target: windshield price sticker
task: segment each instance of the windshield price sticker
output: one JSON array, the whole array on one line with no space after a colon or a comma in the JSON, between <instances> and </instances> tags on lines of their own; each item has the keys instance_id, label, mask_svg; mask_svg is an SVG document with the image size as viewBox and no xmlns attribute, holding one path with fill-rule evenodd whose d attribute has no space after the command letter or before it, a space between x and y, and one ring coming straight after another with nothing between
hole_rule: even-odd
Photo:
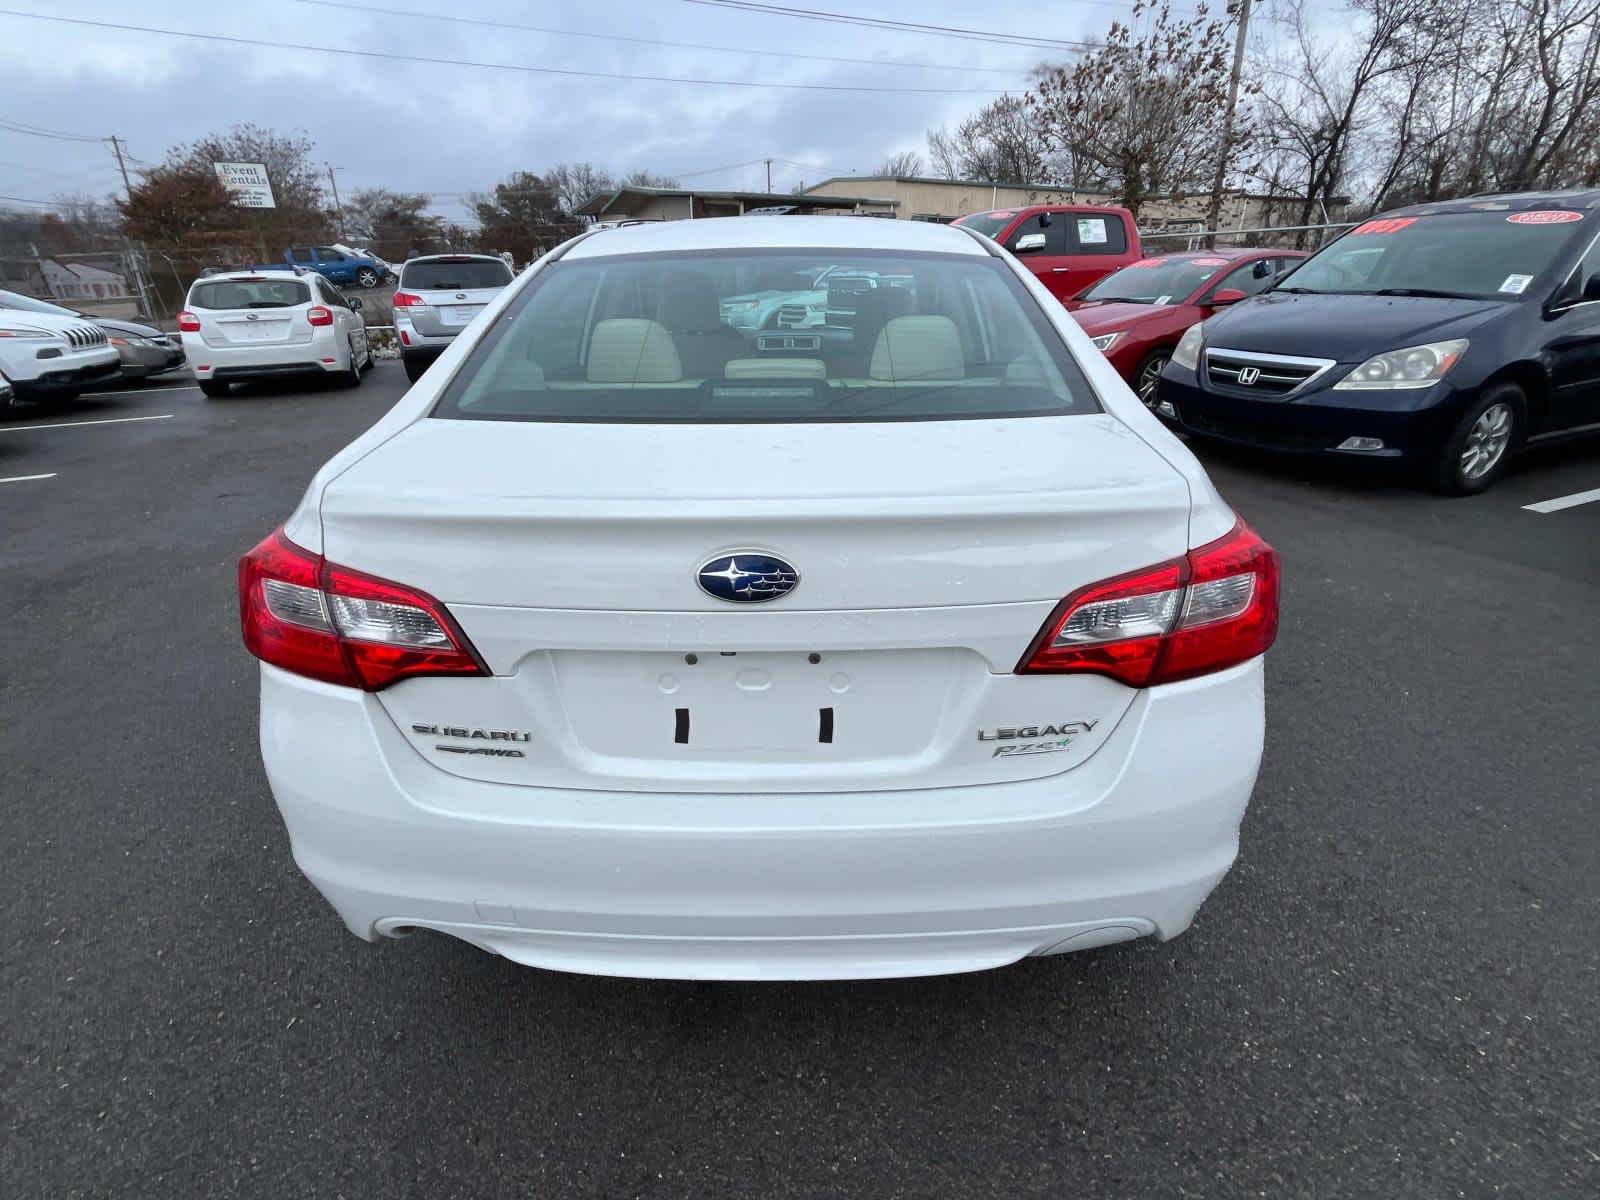
<instances>
[{"instance_id":1,"label":"windshield price sticker","mask_svg":"<svg viewBox=\"0 0 1600 1200\"><path fill-rule=\"evenodd\" d=\"M1157 306L1169 304L1172 298L1170 295L1163 295L1157 297L1153 303Z\"/></svg>"},{"instance_id":2,"label":"windshield price sticker","mask_svg":"<svg viewBox=\"0 0 1600 1200\"><path fill-rule=\"evenodd\" d=\"M1104 244L1108 241L1107 226L1104 218L1078 218L1077 223L1077 236L1080 244Z\"/></svg>"},{"instance_id":3,"label":"windshield price sticker","mask_svg":"<svg viewBox=\"0 0 1600 1200\"><path fill-rule=\"evenodd\" d=\"M1528 274L1512 274L1507 277L1498 290L1503 293L1518 294L1524 292L1535 277Z\"/></svg>"},{"instance_id":4,"label":"windshield price sticker","mask_svg":"<svg viewBox=\"0 0 1600 1200\"><path fill-rule=\"evenodd\" d=\"M1536 210L1508 215L1505 220L1512 223L1530 225L1564 224L1581 221L1583 218L1581 213L1569 210Z\"/></svg>"},{"instance_id":5,"label":"windshield price sticker","mask_svg":"<svg viewBox=\"0 0 1600 1200\"><path fill-rule=\"evenodd\" d=\"M1417 218L1389 218L1365 222L1350 232L1354 235L1373 235L1394 233L1414 223Z\"/></svg>"}]
</instances>

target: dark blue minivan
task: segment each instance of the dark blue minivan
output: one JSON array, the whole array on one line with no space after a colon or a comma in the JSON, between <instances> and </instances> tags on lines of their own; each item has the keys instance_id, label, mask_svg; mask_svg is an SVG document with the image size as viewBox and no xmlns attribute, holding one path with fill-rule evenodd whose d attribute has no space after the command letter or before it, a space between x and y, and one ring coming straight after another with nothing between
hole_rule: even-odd
<instances>
[{"instance_id":1,"label":"dark blue minivan","mask_svg":"<svg viewBox=\"0 0 1600 1200\"><path fill-rule=\"evenodd\" d=\"M1600 189L1475 197L1408 207L1367 221L1306 260L1270 289L1188 330L1164 370L1154 406L1159 415L1191 435L1281 451L1397 459L1420 468L1435 488L1454 495L1481 491L1499 477L1517 448L1600 431Z\"/></svg>"}]
</instances>

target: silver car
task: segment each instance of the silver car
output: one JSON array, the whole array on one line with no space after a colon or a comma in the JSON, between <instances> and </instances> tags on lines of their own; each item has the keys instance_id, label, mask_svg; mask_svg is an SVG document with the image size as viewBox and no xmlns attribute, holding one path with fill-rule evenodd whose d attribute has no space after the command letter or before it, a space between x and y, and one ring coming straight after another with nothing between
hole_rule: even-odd
<instances>
[{"instance_id":1,"label":"silver car","mask_svg":"<svg viewBox=\"0 0 1600 1200\"><path fill-rule=\"evenodd\" d=\"M415 383L427 367L512 279L512 271L501 258L487 255L447 254L412 258L402 266L400 280L394 299L394 320L407 379Z\"/></svg>"}]
</instances>

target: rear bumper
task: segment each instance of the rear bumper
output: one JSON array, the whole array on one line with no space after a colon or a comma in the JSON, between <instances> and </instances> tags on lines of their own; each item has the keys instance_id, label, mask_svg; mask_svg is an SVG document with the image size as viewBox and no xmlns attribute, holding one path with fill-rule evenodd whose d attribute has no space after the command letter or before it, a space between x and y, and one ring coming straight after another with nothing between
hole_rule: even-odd
<instances>
[{"instance_id":1,"label":"rear bumper","mask_svg":"<svg viewBox=\"0 0 1600 1200\"><path fill-rule=\"evenodd\" d=\"M344 369L344 345L328 332L320 330L310 341L277 345L208 346L197 335L184 334L184 353L199 380L234 380L337 373Z\"/></svg>"},{"instance_id":2,"label":"rear bumper","mask_svg":"<svg viewBox=\"0 0 1600 1200\"><path fill-rule=\"evenodd\" d=\"M448 774L423 761L373 697L261 667L261 749L298 864L357 935L367 939L420 927L444 932L527 965L597 974L670 978L803 979L908 976L991 968L1033 955L1182 932L1236 856L1238 828L1256 778L1263 737L1262 666L1259 659L1225 673L1142 692L1096 755L1064 774L1024 782L888 792L699 794L585 791L489 784Z\"/></svg>"},{"instance_id":3,"label":"rear bumper","mask_svg":"<svg viewBox=\"0 0 1600 1200\"><path fill-rule=\"evenodd\" d=\"M1158 401L1172 406L1175 416L1162 412L1164 419L1192 435L1278 452L1319 454L1334 453L1348 437L1380 438L1384 449L1374 452L1355 452L1358 457L1399 458L1431 457L1442 443L1464 398L1443 383L1421 392L1334 392L1326 388L1287 400L1253 400L1224 395L1200 386L1193 372L1169 363L1159 384Z\"/></svg>"},{"instance_id":4,"label":"rear bumper","mask_svg":"<svg viewBox=\"0 0 1600 1200\"><path fill-rule=\"evenodd\" d=\"M452 330L437 332L424 332L404 314L404 310L397 310L395 316L396 335L400 343L402 354L406 356L436 357L449 347L465 326Z\"/></svg>"}]
</instances>

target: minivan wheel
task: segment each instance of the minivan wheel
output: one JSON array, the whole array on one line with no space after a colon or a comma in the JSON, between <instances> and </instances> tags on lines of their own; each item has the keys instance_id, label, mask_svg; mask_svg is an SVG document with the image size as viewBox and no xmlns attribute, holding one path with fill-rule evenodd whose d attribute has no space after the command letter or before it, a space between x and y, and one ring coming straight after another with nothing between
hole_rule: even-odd
<instances>
[{"instance_id":1,"label":"minivan wheel","mask_svg":"<svg viewBox=\"0 0 1600 1200\"><path fill-rule=\"evenodd\" d=\"M404 371L408 381L414 383L418 381L426 371L428 364L413 356L404 356L403 361Z\"/></svg>"},{"instance_id":2,"label":"minivan wheel","mask_svg":"<svg viewBox=\"0 0 1600 1200\"><path fill-rule=\"evenodd\" d=\"M1141 363L1135 375L1135 391L1141 401L1153 412L1157 410L1159 383L1162 371L1170 358L1170 353L1165 350L1157 350L1148 355Z\"/></svg>"},{"instance_id":3,"label":"minivan wheel","mask_svg":"<svg viewBox=\"0 0 1600 1200\"><path fill-rule=\"evenodd\" d=\"M371 268L363 268L358 271L357 278L358 285L363 288L371 288L377 286L380 280L378 272Z\"/></svg>"},{"instance_id":4,"label":"minivan wheel","mask_svg":"<svg viewBox=\"0 0 1600 1200\"><path fill-rule=\"evenodd\" d=\"M215 399L227 396L230 392L230 385L227 381L201 380L198 385L204 396Z\"/></svg>"},{"instance_id":5,"label":"minivan wheel","mask_svg":"<svg viewBox=\"0 0 1600 1200\"><path fill-rule=\"evenodd\" d=\"M1493 484L1506 470L1519 432L1520 414L1523 410L1523 394L1515 385L1503 384L1491 388L1466 409L1446 440L1434 465L1432 482L1436 490L1448 495L1467 495L1481 492Z\"/></svg>"}]
</instances>

